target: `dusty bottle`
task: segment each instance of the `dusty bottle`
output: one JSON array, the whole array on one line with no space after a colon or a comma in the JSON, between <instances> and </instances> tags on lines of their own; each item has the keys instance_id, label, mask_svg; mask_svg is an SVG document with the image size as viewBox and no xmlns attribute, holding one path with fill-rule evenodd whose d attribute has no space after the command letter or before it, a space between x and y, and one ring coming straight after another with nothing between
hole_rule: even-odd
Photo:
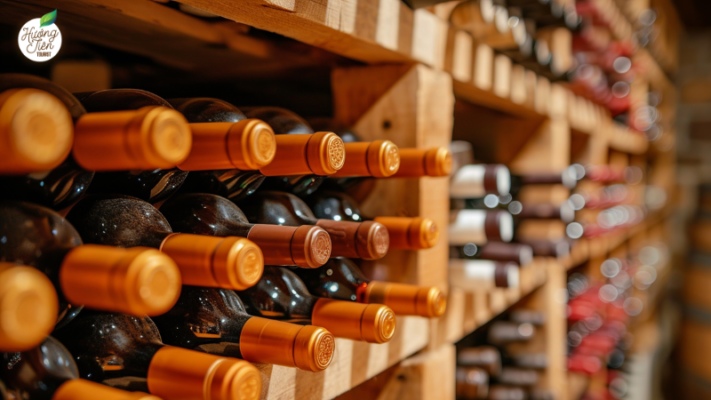
<instances>
[{"instance_id":1,"label":"dusty bottle","mask_svg":"<svg viewBox=\"0 0 711 400\"><path fill-rule=\"evenodd\" d=\"M56 209L61 209L72 203L85 192L94 174L79 167L69 155L72 147L74 132L74 122L87 112L71 93L47 80L35 76L20 74L0 74L0 123L0 173L12 175L0 177L0 183L5 188L0 197L7 199L30 201Z\"/></svg>"},{"instance_id":2,"label":"dusty bottle","mask_svg":"<svg viewBox=\"0 0 711 400\"><path fill-rule=\"evenodd\" d=\"M264 263L262 251L255 242L239 237L217 237L178 233L174 233L165 217L149 203L132 197L119 195L112 197L104 195L86 196L74 206L67 216L86 243L132 248L139 246L158 249L172 258L179 269L183 284L190 285L243 289L256 283L261 275Z\"/></svg>"},{"instance_id":3,"label":"dusty bottle","mask_svg":"<svg viewBox=\"0 0 711 400\"><path fill-rule=\"evenodd\" d=\"M155 315L166 311L177 301L180 285L180 274L173 260L156 250L144 248L124 249L107 246L83 245L79 234L69 222L49 209L28 203L16 202L6 202L0 205L0 236L6 239L0 243L0 261L18 263L34 267L47 275L56 288L60 301L58 323L63 324L75 316L82 304L91 308L129 313L137 315Z\"/></svg>"},{"instance_id":4,"label":"dusty bottle","mask_svg":"<svg viewBox=\"0 0 711 400\"><path fill-rule=\"evenodd\" d=\"M331 362L334 352L334 336L322 327L297 325L249 315L237 294L233 290L190 286L185 286L182 291L178 302L170 311L153 319L160 332L164 343L217 355L237 357L248 361L288 366L316 372L325 369Z\"/></svg>"},{"instance_id":5,"label":"dusty bottle","mask_svg":"<svg viewBox=\"0 0 711 400\"><path fill-rule=\"evenodd\" d=\"M0 309L4 315L0 322L0 352L14 352L28 350L40 344L53 329L57 319L58 305L57 294L51 282L47 277L35 268L0 261Z\"/></svg>"},{"instance_id":6,"label":"dusty bottle","mask_svg":"<svg viewBox=\"0 0 711 400\"><path fill-rule=\"evenodd\" d=\"M332 133L322 132L316 133L299 116L282 109L271 112L239 108L221 100L209 98L169 100L193 123L218 122L246 123L242 121L261 121L276 133L275 144L277 148L273 157L277 161L258 172L235 169L219 169L194 173L189 176L181 190L190 193L213 193L238 202L255 191L263 184L267 186L297 192L317 187L322 181L322 175L332 174L342 168L345 154L342 141Z\"/></svg>"},{"instance_id":7,"label":"dusty bottle","mask_svg":"<svg viewBox=\"0 0 711 400\"><path fill-rule=\"evenodd\" d=\"M389 247L389 236L387 228L378 222L369 221L361 222L343 221L327 219L317 219L307 205L295 195L284 192L268 191L260 191L242 203L242 208L249 221L254 223L290 226L314 225L322 228L329 234L332 245L331 257L350 257L371 260L379 259L386 255Z\"/></svg>"},{"instance_id":8,"label":"dusty bottle","mask_svg":"<svg viewBox=\"0 0 711 400\"><path fill-rule=\"evenodd\" d=\"M433 220L428 218L394 217L376 217L371 220L386 227L389 235L389 249L404 250L419 250L433 247L438 243L439 235L439 229ZM330 190L320 190L304 199L313 212L316 218L344 221L362 222L365 220L355 200L350 196L344 193Z\"/></svg>"},{"instance_id":9,"label":"dusty bottle","mask_svg":"<svg viewBox=\"0 0 711 400\"><path fill-rule=\"evenodd\" d=\"M163 200L179 189L188 176L187 171L198 171L225 168L239 168L243 170L254 170L269 163L274 157L275 145L273 133L269 127L259 121L241 118L217 123L190 123L189 128L192 135L192 144L186 157L176 168L99 174L92 186L93 192L108 193L123 193L138 197L153 203ZM149 92L132 89L114 89L79 95L89 111L131 110L149 106L158 106L173 109L172 105L165 100Z\"/></svg>"},{"instance_id":10,"label":"dusty bottle","mask_svg":"<svg viewBox=\"0 0 711 400\"><path fill-rule=\"evenodd\" d=\"M315 325L324 327L335 336L374 343L384 343L391 339L394 333L396 322L394 312L386 306L378 304L366 304L322 298L311 295L299 277L291 271L282 267L268 267L258 284L240 294L250 314L294 323Z\"/></svg>"},{"instance_id":11,"label":"dusty bottle","mask_svg":"<svg viewBox=\"0 0 711 400\"><path fill-rule=\"evenodd\" d=\"M241 209L230 201L222 197L209 194L180 194L170 199L161 206L161 211L167 220L176 231L211 236L234 236L245 237L257 244L262 250L265 265L293 265L305 268L315 268L324 264L331 255L331 240L327 232L321 227L305 225L297 227L289 227L265 224L250 224Z\"/></svg>"},{"instance_id":12,"label":"dusty bottle","mask_svg":"<svg viewBox=\"0 0 711 400\"><path fill-rule=\"evenodd\" d=\"M217 356L163 344L157 328L150 318L89 311L79 316L64 328L56 332L56 338L66 346L74 357L82 378L120 388L145 391L163 398L214 400L258 399L261 392L261 378L258 370L247 361Z\"/></svg>"},{"instance_id":13,"label":"dusty bottle","mask_svg":"<svg viewBox=\"0 0 711 400\"><path fill-rule=\"evenodd\" d=\"M162 400L158 397L145 393L124 391L79 378L79 372L77 366L68 350L54 338L48 336L40 345L21 353L0 353L0 360L3 364L0 374L0 398L5 399L44 400L91 400L95 399L118 400Z\"/></svg>"},{"instance_id":14,"label":"dusty bottle","mask_svg":"<svg viewBox=\"0 0 711 400\"><path fill-rule=\"evenodd\" d=\"M317 269L299 269L294 271L303 281L310 293L320 297L364 303L384 304L390 308L398 315L415 315L432 318L442 316L446 308L446 299L443 293L437 288L378 281L369 281L352 261L346 258L332 258L323 266Z\"/></svg>"}]
</instances>

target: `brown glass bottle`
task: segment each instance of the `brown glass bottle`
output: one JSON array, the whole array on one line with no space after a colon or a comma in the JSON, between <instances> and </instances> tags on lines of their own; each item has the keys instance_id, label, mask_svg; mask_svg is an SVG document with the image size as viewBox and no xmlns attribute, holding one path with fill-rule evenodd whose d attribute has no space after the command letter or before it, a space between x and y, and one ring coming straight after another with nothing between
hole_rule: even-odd
<instances>
[{"instance_id":1,"label":"brown glass bottle","mask_svg":"<svg viewBox=\"0 0 711 400\"><path fill-rule=\"evenodd\" d=\"M374 260L379 259L386 255L389 247L389 236L388 231L381 223L370 221L360 222L342 221L327 219L317 219L304 201L294 195L285 192L267 191L259 191L242 203L242 208L249 221L255 223L290 226L313 225L321 227L328 232L332 243L331 257L347 257Z\"/></svg>"},{"instance_id":2,"label":"brown glass bottle","mask_svg":"<svg viewBox=\"0 0 711 400\"><path fill-rule=\"evenodd\" d=\"M498 377L495 378L497 382L505 385L520 386L532 386L537 384L540 378L539 374L536 370L524 368L505 366Z\"/></svg>"},{"instance_id":3,"label":"brown glass bottle","mask_svg":"<svg viewBox=\"0 0 711 400\"><path fill-rule=\"evenodd\" d=\"M248 312L253 315L301 324L311 324L324 327L336 337L375 343L383 343L389 341L394 333L396 322L394 312L386 306L377 304L361 304L348 301L342 301L312 296L297 275L284 267L268 267L260 282L240 294Z\"/></svg>"},{"instance_id":4,"label":"brown glass bottle","mask_svg":"<svg viewBox=\"0 0 711 400\"><path fill-rule=\"evenodd\" d=\"M460 367L462 366L456 368L456 398L462 400L469 400L486 399L488 393L489 375L482 369L474 367Z\"/></svg>"},{"instance_id":5,"label":"brown glass bottle","mask_svg":"<svg viewBox=\"0 0 711 400\"><path fill-rule=\"evenodd\" d=\"M526 400L527 396L526 392L523 388L498 384L490 385L487 399L492 400Z\"/></svg>"},{"instance_id":6,"label":"brown glass bottle","mask_svg":"<svg viewBox=\"0 0 711 400\"><path fill-rule=\"evenodd\" d=\"M428 218L394 217L377 217L372 220L386 227L389 234L389 249L400 250L416 250L432 248L438 243L439 235L439 229L433 220ZM344 193L330 190L320 190L304 199L313 212L316 218L342 221L363 222L364 218L355 200L350 196Z\"/></svg>"},{"instance_id":7,"label":"brown glass bottle","mask_svg":"<svg viewBox=\"0 0 711 400\"><path fill-rule=\"evenodd\" d=\"M163 398L214 400L258 400L261 392L261 378L257 369L246 361L217 356L162 344L158 330L150 318L89 311L79 316L63 329L56 331L55 337L65 345L74 357L82 378L129 390L142 390Z\"/></svg>"},{"instance_id":8,"label":"brown glass bottle","mask_svg":"<svg viewBox=\"0 0 711 400\"><path fill-rule=\"evenodd\" d=\"M95 399L116 400L162 400L157 397L145 393L124 391L78 378L79 374L77 366L68 350L54 338L48 336L41 345L20 353L0 353L0 361L4 367L0 371L0 398L5 399L42 400L91 400Z\"/></svg>"},{"instance_id":9,"label":"brown glass bottle","mask_svg":"<svg viewBox=\"0 0 711 400\"><path fill-rule=\"evenodd\" d=\"M86 243L132 248L139 246L158 249L172 258L179 268L183 284L190 285L244 289L254 284L260 278L264 263L261 249L255 243L240 237L214 237L179 233L174 234L166 218L150 203L128 196L91 195L82 199L72 208L67 217Z\"/></svg>"},{"instance_id":10,"label":"brown glass bottle","mask_svg":"<svg viewBox=\"0 0 711 400\"><path fill-rule=\"evenodd\" d=\"M55 209L61 209L71 204L85 192L95 173L81 169L69 155L73 140L73 121L78 119L87 112L75 97L69 92L45 79L29 75L19 74L0 74L0 110L3 117L0 121L0 173L13 175L0 177L0 184L4 190L0 191L0 197L5 199L31 201Z\"/></svg>"},{"instance_id":11,"label":"brown glass bottle","mask_svg":"<svg viewBox=\"0 0 711 400\"><path fill-rule=\"evenodd\" d=\"M48 276L56 288L60 302L58 321L60 325L74 317L79 310L78 306L131 313L138 315L155 315L168 310L177 300L180 283L180 274L174 262L163 254L152 249L140 248L128 250L105 246L83 245L79 235L69 222L49 209L28 203L16 202L5 202L0 204L0 238L0 261L18 263L36 268Z\"/></svg>"},{"instance_id":12,"label":"brown glass bottle","mask_svg":"<svg viewBox=\"0 0 711 400\"><path fill-rule=\"evenodd\" d=\"M495 345L502 345L510 343L526 341L532 338L536 331L531 323L520 323L505 321L496 321L489 327L488 336L488 342Z\"/></svg>"},{"instance_id":13,"label":"brown glass bottle","mask_svg":"<svg viewBox=\"0 0 711 400\"><path fill-rule=\"evenodd\" d=\"M249 223L242 210L230 201L219 196L208 194L180 194L170 199L161 206L161 211L175 231L214 236L226 236L230 235L244 237L256 243L263 250L264 262L268 265L293 265L305 268L315 268L324 264L331 255L331 240L327 232L320 227L304 225L298 227L288 227L273 225Z\"/></svg>"},{"instance_id":14,"label":"brown glass bottle","mask_svg":"<svg viewBox=\"0 0 711 400\"><path fill-rule=\"evenodd\" d=\"M51 282L47 277L35 268L0 261L0 309L2 313L0 320L0 352L9 352L24 351L39 345L53 329L57 319L58 305L57 294Z\"/></svg>"},{"instance_id":15,"label":"brown glass bottle","mask_svg":"<svg viewBox=\"0 0 711 400\"><path fill-rule=\"evenodd\" d=\"M294 271L303 281L310 293L320 297L364 303L384 304L390 308L398 315L414 315L432 318L438 317L444 314L446 307L446 299L444 295L438 288L369 280L365 277L355 263L346 258L332 258L323 266L317 269L299 269Z\"/></svg>"},{"instance_id":16,"label":"brown glass bottle","mask_svg":"<svg viewBox=\"0 0 711 400\"><path fill-rule=\"evenodd\" d=\"M528 245L516 243L490 242L480 246L473 243L468 243L463 246L450 246L450 258L463 259L477 259L508 262L516 262L521 266L528 265L533 259L533 249Z\"/></svg>"},{"instance_id":17,"label":"brown glass bottle","mask_svg":"<svg viewBox=\"0 0 711 400\"><path fill-rule=\"evenodd\" d=\"M502 367L501 354L498 349L490 346L478 346L463 349L458 352L457 357L457 365L469 367L477 367L483 369L489 376L494 377L498 376L500 374Z\"/></svg>"},{"instance_id":18,"label":"brown glass bottle","mask_svg":"<svg viewBox=\"0 0 711 400\"><path fill-rule=\"evenodd\" d=\"M160 332L163 342L167 344L196 350L216 355L237 357L252 362L275 364L316 372L325 369L331 362L335 349L334 336L324 328L308 325L306 326L252 316L247 313L241 300L233 290L187 286L181 292L180 298L174 307L166 313L153 319Z\"/></svg>"}]
</instances>

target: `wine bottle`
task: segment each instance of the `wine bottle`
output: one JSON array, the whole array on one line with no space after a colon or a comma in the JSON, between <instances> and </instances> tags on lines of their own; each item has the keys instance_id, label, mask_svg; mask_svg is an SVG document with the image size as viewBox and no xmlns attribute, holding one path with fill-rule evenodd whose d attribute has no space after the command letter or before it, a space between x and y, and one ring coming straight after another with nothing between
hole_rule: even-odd
<instances>
[{"instance_id":1,"label":"wine bottle","mask_svg":"<svg viewBox=\"0 0 711 400\"><path fill-rule=\"evenodd\" d=\"M283 267L269 267L256 285L243 292L241 296L249 313L258 316L302 324L311 324L324 327L336 337L345 338L373 343L384 343L389 341L394 333L396 322L394 313L388 306L377 304L362 304L316 297L311 295L304 284L295 273Z\"/></svg>"},{"instance_id":2,"label":"wine bottle","mask_svg":"<svg viewBox=\"0 0 711 400\"><path fill-rule=\"evenodd\" d=\"M526 392L523 388L498 384L490 385L487 400L527 400L528 397Z\"/></svg>"},{"instance_id":3,"label":"wine bottle","mask_svg":"<svg viewBox=\"0 0 711 400\"><path fill-rule=\"evenodd\" d=\"M307 205L300 199L294 195L285 192L267 191L260 191L244 202L242 208L249 221L254 223L290 226L314 225L322 228L328 232L332 243L331 256L361 258L368 260L374 260L379 259L386 255L389 247L389 237L387 229L381 223L369 221L361 222L342 221L326 219L317 219Z\"/></svg>"},{"instance_id":4,"label":"wine bottle","mask_svg":"<svg viewBox=\"0 0 711 400\"><path fill-rule=\"evenodd\" d=\"M305 225L293 227L263 224L250 224L241 209L230 201L219 196L208 194L179 194L166 201L161 207L161 211L169 223L176 231L211 236L234 236L245 237L254 242L262 249L265 265L293 265L305 268L316 268L324 264L330 256L332 246L329 234L321 227Z\"/></svg>"},{"instance_id":5,"label":"wine bottle","mask_svg":"<svg viewBox=\"0 0 711 400\"><path fill-rule=\"evenodd\" d=\"M352 261L346 258L332 258L323 266L317 269L298 269L294 271L303 281L310 293L316 296L340 300L368 303L384 304L393 310L396 315L415 315L432 318L442 316L446 308L446 298L437 287L426 287L406 284L377 281L369 281Z\"/></svg>"},{"instance_id":6,"label":"wine bottle","mask_svg":"<svg viewBox=\"0 0 711 400\"><path fill-rule=\"evenodd\" d=\"M0 361L4 365L0 372L0 398L5 399L42 400L92 400L96 399L109 400L162 400L146 393L125 391L78 378L79 374L77 366L68 350L54 338L48 336L40 345L21 353L0 353Z\"/></svg>"},{"instance_id":7,"label":"wine bottle","mask_svg":"<svg viewBox=\"0 0 711 400\"><path fill-rule=\"evenodd\" d=\"M450 197L457 199L469 199L480 198L487 194L505 195L509 193L515 198L522 188L526 185L553 184L561 184L569 188L574 188L578 179L583 175L580 165L572 165L560 173L540 173L521 175L510 174L508 168L503 165L497 164L489 165L475 164L462 167L453 175L450 187Z\"/></svg>"},{"instance_id":8,"label":"wine bottle","mask_svg":"<svg viewBox=\"0 0 711 400\"><path fill-rule=\"evenodd\" d=\"M241 300L234 291L226 289L186 286L181 292L180 298L174 307L166 313L153 319L161 334L162 339L165 344L192 349L216 355L238 357L251 362L266 363L299 368L303 370L317 372L325 369L331 362L335 348L334 336L324 328L309 325L305 326L252 316L247 313Z\"/></svg>"},{"instance_id":9,"label":"wine bottle","mask_svg":"<svg viewBox=\"0 0 711 400\"><path fill-rule=\"evenodd\" d=\"M541 326L545 325L546 321L546 314L541 311L529 309L516 309L511 311L509 315L509 320L513 322L522 323L529 323L535 326Z\"/></svg>"},{"instance_id":10,"label":"wine bottle","mask_svg":"<svg viewBox=\"0 0 711 400\"><path fill-rule=\"evenodd\" d=\"M533 261L533 250L531 246L525 244L496 242L491 242L478 246L473 243L468 243L463 246L450 246L450 258L461 259L477 259L507 262L513 262L517 263L521 266L527 265Z\"/></svg>"},{"instance_id":11,"label":"wine bottle","mask_svg":"<svg viewBox=\"0 0 711 400\"><path fill-rule=\"evenodd\" d=\"M439 237L439 229L433 220L426 218L394 217L376 217L372 221L382 224L387 229L389 236L389 249L404 250L415 250L431 248L437 244ZM330 190L320 190L304 199L313 212L316 218L338 221L345 221L362 222L364 218L355 200L347 194Z\"/></svg>"},{"instance_id":12,"label":"wine bottle","mask_svg":"<svg viewBox=\"0 0 711 400\"><path fill-rule=\"evenodd\" d=\"M261 376L256 368L244 360L222 357L163 344L157 328L150 318L111 313L89 311L81 314L67 326L55 332L55 337L66 346L74 357L82 378L129 390L141 390L168 399L228 400L258 399L261 391Z\"/></svg>"},{"instance_id":13,"label":"wine bottle","mask_svg":"<svg viewBox=\"0 0 711 400\"><path fill-rule=\"evenodd\" d=\"M456 382L455 390L457 399L466 400L486 399L488 393L489 375L482 369L474 367L457 367L455 376Z\"/></svg>"},{"instance_id":14,"label":"wine bottle","mask_svg":"<svg viewBox=\"0 0 711 400\"><path fill-rule=\"evenodd\" d=\"M74 109L65 101L71 99L71 95L60 88L41 78L20 74L0 74L0 137L0 174L23 174L50 170L60 165L70 153L74 133L72 117L78 118L83 112L80 105L76 104Z\"/></svg>"},{"instance_id":15,"label":"wine bottle","mask_svg":"<svg viewBox=\"0 0 711 400\"><path fill-rule=\"evenodd\" d=\"M552 257L563 257L570 254L571 243L571 239L567 238L556 240L544 240L546 239L537 240L526 238L521 238L516 240L531 247L535 256Z\"/></svg>"},{"instance_id":16,"label":"wine bottle","mask_svg":"<svg viewBox=\"0 0 711 400\"><path fill-rule=\"evenodd\" d=\"M526 341L532 338L535 333L535 330L532 324L528 323L519 324L519 323L507 321L496 321L489 327L488 336L488 342L497 346L504 345L509 343Z\"/></svg>"},{"instance_id":17,"label":"wine bottle","mask_svg":"<svg viewBox=\"0 0 711 400\"><path fill-rule=\"evenodd\" d=\"M48 276L58 292L60 303L58 321L62 325L75 316L81 305L91 308L129 313L137 315L155 315L167 311L177 301L180 285L180 274L173 260L156 250L144 248L124 249L106 246L83 245L78 232L63 218L49 209L28 203L16 202L5 202L0 205L0 237L4 238L0 243L0 261L19 263L36 268Z\"/></svg>"},{"instance_id":18,"label":"wine bottle","mask_svg":"<svg viewBox=\"0 0 711 400\"><path fill-rule=\"evenodd\" d=\"M254 170L269 163L274 157L275 145L273 131L261 121L247 120L242 114L242 118L234 118L216 123L194 123L188 124L193 138L189 154L182 163L175 168L165 169L153 169L145 171L128 171L98 174L91 189L95 193L121 193L131 195L153 203L166 199L180 187L188 177L188 171L198 171L225 168L240 168L244 170ZM114 89L80 94L82 102L87 109L94 112L105 111L132 110L150 106L158 106L173 109L172 105L160 97L145 91L133 89Z\"/></svg>"},{"instance_id":19,"label":"wine bottle","mask_svg":"<svg viewBox=\"0 0 711 400\"><path fill-rule=\"evenodd\" d=\"M523 368L505 366L502 369L500 375L496 377L496 381L502 384L516 386L532 386L537 384L540 379L540 375L536 370Z\"/></svg>"},{"instance_id":20,"label":"wine bottle","mask_svg":"<svg viewBox=\"0 0 711 400\"><path fill-rule=\"evenodd\" d=\"M471 260L449 259L449 274L452 285L475 291L497 288L517 288L519 284L519 267L514 263L504 263L485 260Z\"/></svg>"},{"instance_id":21,"label":"wine bottle","mask_svg":"<svg viewBox=\"0 0 711 400\"><path fill-rule=\"evenodd\" d=\"M514 227L513 218L509 212L497 210L452 210L450 214L450 224L448 228L449 234L449 244L455 246L463 246L469 243L473 243L477 245L482 245L491 241L498 241L509 242L513 239Z\"/></svg>"},{"instance_id":22,"label":"wine bottle","mask_svg":"<svg viewBox=\"0 0 711 400\"><path fill-rule=\"evenodd\" d=\"M548 365L548 358L546 353L531 353L526 352L505 356L504 359L504 363L521 368L532 369L545 370Z\"/></svg>"},{"instance_id":23,"label":"wine bottle","mask_svg":"<svg viewBox=\"0 0 711 400\"><path fill-rule=\"evenodd\" d=\"M500 374L502 367L501 354L497 348L489 346L479 346L475 347L471 347L460 350L457 355L457 365L468 367L477 367L483 369L489 376L494 377L498 376Z\"/></svg>"},{"instance_id":24,"label":"wine bottle","mask_svg":"<svg viewBox=\"0 0 711 400\"><path fill-rule=\"evenodd\" d=\"M0 319L0 352L11 352L24 351L39 345L52 330L56 321L58 310L57 294L51 282L45 275L33 268L0 261L0 308L3 318Z\"/></svg>"},{"instance_id":25,"label":"wine bottle","mask_svg":"<svg viewBox=\"0 0 711 400\"><path fill-rule=\"evenodd\" d=\"M104 195L94 195L83 198L70 211L67 218L75 227L86 243L132 248L139 246L158 249L172 258L180 270L183 284L190 285L244 289L257 282L263 269L264 259L261 249L253 242L240 237L217 237L178 233L174 233L165 217L149 203L132 197L119 195L112 197Z\"/></svg>"}]
</instances>

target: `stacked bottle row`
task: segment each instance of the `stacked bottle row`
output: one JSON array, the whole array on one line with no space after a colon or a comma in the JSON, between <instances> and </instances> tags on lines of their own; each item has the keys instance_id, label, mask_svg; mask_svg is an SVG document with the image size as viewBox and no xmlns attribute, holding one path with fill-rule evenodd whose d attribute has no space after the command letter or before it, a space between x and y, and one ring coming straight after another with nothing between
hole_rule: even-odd
<instances>
[{"instance_id":1,"label":"stacked bottle row","mask_svg":"<svg viewBox=\"0 0 711 400\"><path fill-rule=\"evenodd\" d=\"M629 380L626 361L629 357L634 338L628 329L631 323L651 305L646 303L646 292L668 266L668 255L664 244L657 243L642 248L635 256L626 259L609 258L600 265L599 278L595 279L576 272L569 276L567 286L568 298L568 370L574 372L605 379L604 393L593 390L584 396L589 399L606 398L622 399L628 394Z\"/></svg>"},{"instance_id":2,"label":"stacked bottle row","mask_svg":"<svg viewBox=\"0 0 711 400\"><path fill-rule=\"evenodd\" d=\"M452 149L456 159L463 159L453 173L450 186L451 212L449 231L451 283L472 290L502 287L514 288L518 286L519 268L530 264L534 256L561 256L568 253L571 239L570 232L575 225L576 211L585 206L574 202L577 197L564 197L559 204L551 204L551 196L531 196L526 193L551 192L553 187L561 187L567 194L585 174L583 166L574 165L559 173L548 173L513 175L505 165L470 164L473 158L469 144L465 142L453 142Z\"/></svg>"},{"instance_id":3,"label":"stacked bottle row","mask_svg":"<svg viewBox=\"0 0 711 400\"><path fill-rule=\"evenodd\" d=\"M517 63L551 80L560 80L567 79L567 73L571 66L570 51L572 32L578 30L581 21L575 6L554 0L469 0L460 3L451 10L450 23L457 28L469 32L477 43L482 43L492 47L498 53L505 54Z\"/></svg>"},{"instance_id":4,"label":"stacked bottle row","mask_svg":"<svg viewBox=\"0 0 711 400\"><path fill-rule=\"evenodd\" d=\"M362 142L351 132L314 132L306 121L287 110L270 107L238 108L221 100L206 98L165 100L147 91L123 89L73 94L41 78L15 74L0 75L0 138L5 144L1 161L0 232L0 351L8 366L0 374L0 392L4 398L142 398L187 399L258 399L262 384L258 370L248 362L276 364L315 372L327 368L334 356L336 337L381 344L393 338L397 314L433 318L442 315L447 303L438 288L368 280L352 259L381 259L390 249L413 250L432 248L438 241L438 227L428 218L362 215L355 200L345 191L367 192L374 178L410 178L449 175L452 160L447 149L400 149L391 141Z\"/></svg>"},{"instance_id":5,"label":"stacked bottle row","mask_svg":"<svg viewBox=\"0 0 711 400\"><path fill-rule=\"evenodd\" d=\"M497 320L474 333L472 337L464 339L458 346L456 377L456 397L460 400L490 399L495 400L551 400L555 397L552 392L544 388L541 377L548 365L547 353L538 346L541 333L539 331L546 321L545 314L539 311L528 309L515 309L502 319Z\"/></svg>"}]
</instances>

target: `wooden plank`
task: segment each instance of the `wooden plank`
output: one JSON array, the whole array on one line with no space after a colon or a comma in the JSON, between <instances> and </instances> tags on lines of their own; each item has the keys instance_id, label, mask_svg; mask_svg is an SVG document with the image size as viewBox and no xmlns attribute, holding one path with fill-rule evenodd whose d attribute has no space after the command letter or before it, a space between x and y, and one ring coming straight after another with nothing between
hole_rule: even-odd
<instances>
[{"instance_id":1,"label":"wooden plank","mask_svg":"<svg viewBox=\"0 0 711 400\"><path fill-rule=\"evenodd\" d=\"M262 399L277 399L281 400L298 399L332 399L380 373L421 349L427 344L429 337L429 325L426 319L418 317L397 317L397 328L390 342L382 344L372 344L344 339L336 339L335 354L330 366L325 370L317 373L268 364L256 364L263 378Z\"/></svg>"}]
</instances>

